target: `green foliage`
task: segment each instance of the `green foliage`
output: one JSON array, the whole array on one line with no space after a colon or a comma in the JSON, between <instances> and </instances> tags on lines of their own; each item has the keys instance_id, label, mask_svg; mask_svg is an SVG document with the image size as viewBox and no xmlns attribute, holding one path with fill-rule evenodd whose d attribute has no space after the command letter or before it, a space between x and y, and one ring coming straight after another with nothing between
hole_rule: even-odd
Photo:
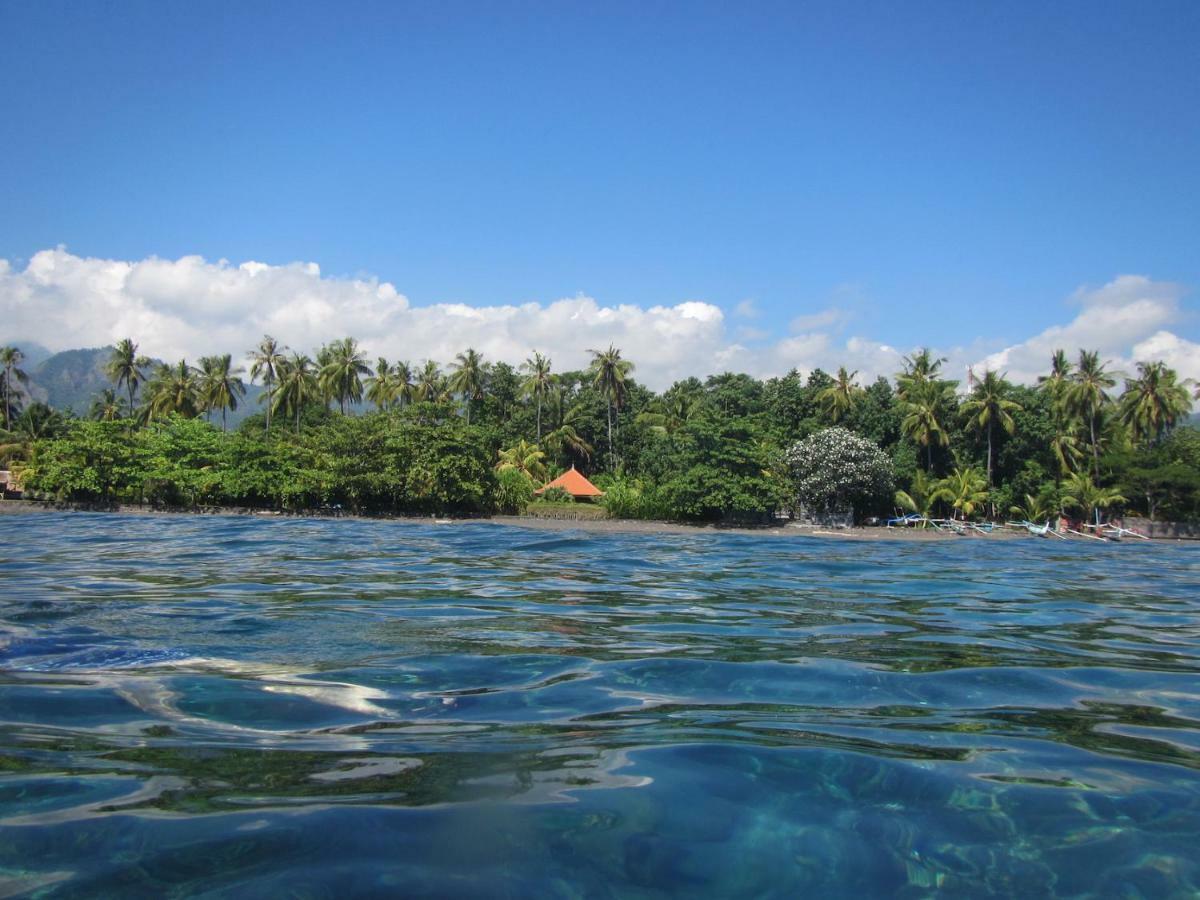
<instances>
[{"instance_id":1,"label":"green foliage","mask_svg":"<svg viewBox=\"0 0 1200 900\"><path fill-rule=\"evenodd\" d=\"M524 512L533 499L534 485L529 476L523 471L516 469L504 469L497 472L496 505L499 512L509 515L518 515Z\"/></svg>"},{"instance_id":2,"label":"green foliage","mask_svg":"<svg viewBox=\"0 0 1200 900\"><path fill-rule=\"evenodd\" d=\"M260 410L227 435L197 416L238 423L247 406L235 355L204 357L198 371L183 361L166 364L141 357L132 338L113 348L56 355L24 376L18 347L0 361L10 427L0 430L0 460L24 466L30 493L78 500L141 501L172 505L226 504L285 509L331 506L365 512L485 514L496 508L519 510L528 487L573 464L608 492L599 510L621 517L702 520L768 516L799 493L784 451L821 434L832 420L870 447L875 475L858 485L828 479L828 492L805 488L814 508L852 502L862 511L888 511L893 503L927 512L1040 511L1066 503L1094 513L1106 496L1128 498L1109 505L1179 520L1200 518L1200 435L1185 422L1192 385L1160 362L1139 362L1119 399L1111 394L1118 378L1096 353L1082 352L1076 365L1059 351L1036 388L1011 385L989 372L966 394L941 371L944 361L925 349L909 355L893 383L882 377L860 388L853 370L794 372L764 381L736 372L681 380L657 395L635 380L633 366L616 347L593 351L588 370L553 372L548 358L535 352L518 370L468 349L444 373L435 361L367 364L353 339L334 340L311 358L266 336L247 356L252 385L245 395ZM83 386L94 423L76 422L36 401L43 396L78 396ZM894 495L885 471L908 490Z\"/></svg>"},{"instance_id":3,"label":"green foliage","mask_svg":"<svg viewBox=\"0 0 1200 900\"><path fill-rule=\"evenodd\" d=\"M860 512L886 506L893 493L894 477L891 461L876 444L841 427L833 427L821 431L793 445L786 455L792 491L798 502L811 511L820 513L853 510Z\"/></svg>"},{"instance_id":4,"label":"green foliage","mask_svg":"<svg viewBox=\"0 0 1200 900\"><path fill-rule=\"evenodd\" d=\"M771 469L772 447L750 421L743 419L728 420L709 415L685 426L669 439L657 462L659 500L667 517L688 520L717 520L735 518L760 518L768 516L784 503L786 496L781 479Z\"/></svg>"},{"instance_id":5,"label":"green foliage","mask_svg":"<svg viewBox=\"0 0 1200 900\"><path fill-rule=\"evenodd\" d=\"M539 502L555 504L566 504L575 503L573 495L568 492L563 488L559 487L553 487L546 489L540 496Z\"/></svg>"}]
</instances>

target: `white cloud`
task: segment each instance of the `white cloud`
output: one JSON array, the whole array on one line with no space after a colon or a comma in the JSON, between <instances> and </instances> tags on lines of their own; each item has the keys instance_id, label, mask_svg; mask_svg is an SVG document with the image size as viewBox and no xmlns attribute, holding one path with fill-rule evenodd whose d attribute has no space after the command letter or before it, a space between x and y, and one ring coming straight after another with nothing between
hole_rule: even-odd
<instances>
[{"instance_id":1,"label":"white cloud","mask_svg":"<svg viewBox=\"0 0 1200 900\"><path fill-rule=\"evenodd\" d=\"M418 363L429 357L444 363L466 347L475 347L488 358L518 364L535 348L552 356L556 370L586 366L588 348L620 347L643 383L661 389L677 378L733 370L762 376L846 365L865 383L880 374L891 375L900 368L903 351L865 336L835 337L846 320L837 306L794 321L791 335L773 340L763 330L731 325L718 306L694 299L669 306L603 305L584 295L549 302L473 307L459 303L414 307L393 285L375 279L322 277L318 265L210 262L194 255L171 261L154 258L134 262L78 257L61 248L38 252L22 271L0 259L0 330L3 336L35 341L53 350L106 345L131 335L144 353L166 359L195 358L217 352L243 353L268 332L290 347L309 352L336 336L355 335L368 353ZM1093 347L1120 361L1159 356L1189 376L1200 376L1200 347L1166 329L1179 318L1180 287L1137 276L1123 276L1096 291L1079 291L1070 300L1081 308L1073 320L987 357L988 364L1029 382L1045 369L1054 348ZM947 351L949 372L959 376L991 350L968 347ZM740 304L733 314L742 319L754 311L753 304Z\"/></svg>"},{"instance_id":2,"label":"white cloud","mask_svg":"<svg viewBox=\"0 0 1200 900\"><path fill-rule=\"evenodd\" d=\"M760 314L754 299L748 298L741 301L735 306L733 311L735 316L739 318L750 319L756 319Z\"/></svg>"},{"instance_id":3,"label":"white cloud","mask_svg":"<svg viewBox=\"0 0 1200 900\"><path fill-rule=\"evenodd\" d=\"M1053 353L1061 347L1073 358L1079 348L1099 351L1102 357L1111 360L1117 370L1133 373L1136 361L1159 357L1177 369L1183 377L1200 377L1200 345L1179 337L1164 328L1181 320L1180 300L1186 292L1182 286L1137 275L1121 275L1099 289L1079 288L1069 300L1080 307L1078 314L1067 324L1049 328L1025 341L988 355L976 363L976 371L986 368L1007 372L1012 380L1029 383L1047 371Z\"/></svg>"}]
</instances>

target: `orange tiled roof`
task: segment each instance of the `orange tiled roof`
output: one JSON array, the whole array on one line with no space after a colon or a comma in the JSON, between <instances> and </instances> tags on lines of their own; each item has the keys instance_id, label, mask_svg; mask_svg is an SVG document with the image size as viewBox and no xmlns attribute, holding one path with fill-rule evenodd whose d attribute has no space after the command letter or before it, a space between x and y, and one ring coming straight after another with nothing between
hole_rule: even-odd
<instances>
[{"instance_id":1,"label":"orange tiled roof","mask_svg":"<svg viewBox=\"0 0 1200 900\"><path fill-rule=\"evenodd\" d=\"M567 472L538 489L535 493L540 494L551 488L560 488L575 497L600 497L604 494L572 466Z\"/></svg>"}]
</instances>

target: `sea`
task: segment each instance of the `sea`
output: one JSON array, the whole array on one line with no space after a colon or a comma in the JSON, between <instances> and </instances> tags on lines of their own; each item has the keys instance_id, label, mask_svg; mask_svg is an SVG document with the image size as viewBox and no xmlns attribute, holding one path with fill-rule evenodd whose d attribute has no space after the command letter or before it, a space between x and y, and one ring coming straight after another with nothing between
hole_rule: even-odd
<instances>
[{"instance_id":1,"label":"sea","mask_svg":"<svg viewBox=\"0 0 1200 900\"><path fill-rule=\"evenodd\" d=\"M40 512L0 516L0 897L362 897L649 898L1194 897L1200 894L1200 545L1147 542L958 539L917 542L735 534L551 532L485 522L420 523L377 520Z\"/></svg>"}]
</instances>

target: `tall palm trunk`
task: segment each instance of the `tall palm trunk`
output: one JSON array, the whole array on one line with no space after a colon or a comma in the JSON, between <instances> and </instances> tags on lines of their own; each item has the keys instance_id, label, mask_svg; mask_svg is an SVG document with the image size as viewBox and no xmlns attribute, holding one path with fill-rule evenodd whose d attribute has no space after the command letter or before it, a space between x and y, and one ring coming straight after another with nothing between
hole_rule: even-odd
<instances>
[{"instance_id":1,"label":"tall palm trunk","mask_svg":"<svg viewBox=\"0 0 1200 900\"><path fill-rule=\"evenodd\" d=\"M227 407L222 407L222 429L223 433L227 431L227 423L226 419L227 413Z\"/></svg>"},{"instance_id":2,"label":"tall palm trunk","mask_svg":"<svg viewBox=\"0 0 1200 900\"><path fill-rule=\"evenodd\" d=\"M129 414L132 419L134 413L134 387L132 381L128 381L127 383L129 395Z\"/></svg>"},{"instance_id":3,"label":"tall palm trunk","mask_svg":"<svg viewBox=\"0 0 1200 900\"><path fill-rule=\"evenodd\" d=\"M1095 420L1094 412L1089 418L1090 430L1094 468L1094 481L1099 482L1098 454L1098 449L1096 443Z\"/></svg>"},{"instance_id":4,"label":"tall palm trunk","mask_svg":"<svg viewBox=\"0 0 1200 900\"><path fill-rule=\"evenodd\" d=\"M989 419L987 436L988 438L988 457L987 470L988 486L991 487L993 483L993 424Z\"/></svg>"},{"instance_id":5,"label":"tall palm trunk","mask_svg":"<svg viewBox=\"0 0 1200 900\"><path fill-rule=\"evenodd\" d=\"M265 432L269 437L271 423L273 400L272 380L269 375L266 380L267 386L267 397Z\"/></svg>"},{"instance_id":6,"label":"tall palm trunk","mask_svg":"<svg viewBox=\"0 0 1200 900\"><path fill-rule=\"evenodd\" d=\"M607 407L607 429L610 463L610 469L615 471L615 455L613 443L613 426L612 405L611 400Z\"/></svg>"},{"instance_id":7,"label":"tall palm trunk","mask_svg":"<svg viewBox=\"0 0 1200 900\"><path fill-rule=\"evenodd\" d=\"M541 438L542 403L542 398L539 392L537 403L537 422L536 427L538 444L540 444Z\"/></svg>"}]
</instances>

